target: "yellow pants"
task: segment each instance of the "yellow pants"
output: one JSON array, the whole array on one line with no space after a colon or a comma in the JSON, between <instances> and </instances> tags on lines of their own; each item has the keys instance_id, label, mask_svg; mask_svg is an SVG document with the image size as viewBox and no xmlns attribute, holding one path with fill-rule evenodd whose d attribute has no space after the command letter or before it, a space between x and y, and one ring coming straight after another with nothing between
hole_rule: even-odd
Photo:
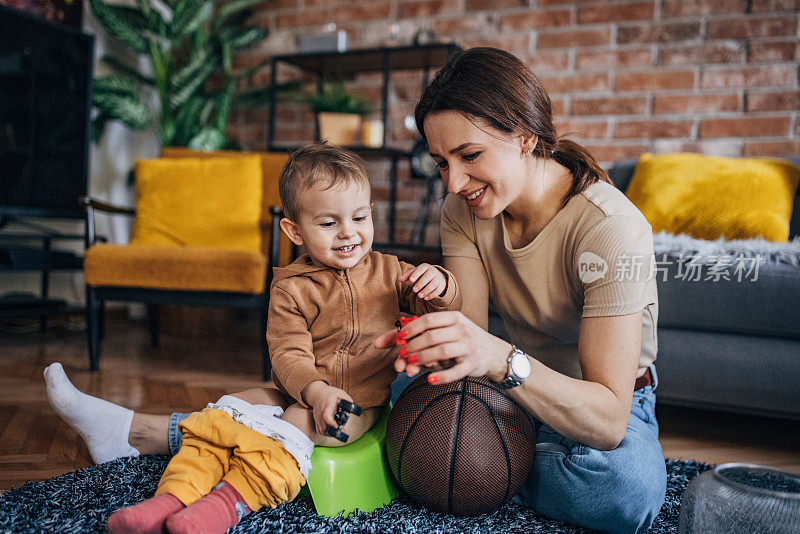
<instances>
[{"instance_id":1,"label":"yellow pants","mask_svg":"<svg viewBox=\"0 0 800 534\"><path fill-rule=\"evenodd\" d=\"M219 410L207 408L200 412L194 413L180 423L183 439L180 450L170 461L159 482L156 495L170 493L187 506L209 493L221 480L229 483L238 491L253 512L265 505L274 508L280 503L292 500L306 482L300 471L296 460L278 442L234 421L232 417Z\"/></svg>"}]
</instances>

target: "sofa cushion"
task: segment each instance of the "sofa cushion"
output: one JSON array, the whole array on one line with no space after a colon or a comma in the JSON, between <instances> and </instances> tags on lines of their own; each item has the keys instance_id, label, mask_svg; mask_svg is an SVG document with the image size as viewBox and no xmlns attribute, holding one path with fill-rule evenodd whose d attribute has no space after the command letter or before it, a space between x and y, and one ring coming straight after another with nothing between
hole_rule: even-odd
<instances>
[{"instance_id":1,"label":"sofa cushion","mask_svg":"<svg viewBox=\"0 0 800 534\"><path fill-rule=\"evenodd\" d=\"M260 225L262 184L262 164L258 155L229 158L197 158L141 160L136 163L137 211L130 244L172 247L209 247L260 252L262 248L262 234Z\"/></svg>"},{"instance_id":2,"label":"sofa cushion","mask_svg":"<svg viewBox=\"0 0 800 534\"><path fill-rule=\"evenodd\" d=\"M266 259L261 253L252 251L216 249L192 247L168 247L133 245L99 244L91 247L86 251L84 262L84 272L87 285L95 286L117 286L175 290L224 291L260 294L265 289Z\"/></svg>"},{"instance_id":3,"label":"sofa cushion","mask_svg":"<svg viewBox=\"0 0 800 534\"><path fill-rule=\"evenodd\" d=\"M656 276L659 299L659 326L747 334L771 335L800 338L800 271L800 238L784 244L772 243L763 240L709 241L693 239L688 236L673 236L662 232L653 236L656 259Z\"/></svg>"},{"instance_id":4,"label":"sofa cushion","mask_svg":"<svg viewBox=\"0 0 800 534\"><path fill-rule=\"evenodd\" d=\"M772 241L787 241L793 202L800 177L800 168L784 160L729 158L683 153L658 155L643 154L640 158L626 194L644 215L656 231L664 230L671 233L683 233L705 239L714 239L723 236L729 239L763 237Z\"/></svg>"}]
</instances>

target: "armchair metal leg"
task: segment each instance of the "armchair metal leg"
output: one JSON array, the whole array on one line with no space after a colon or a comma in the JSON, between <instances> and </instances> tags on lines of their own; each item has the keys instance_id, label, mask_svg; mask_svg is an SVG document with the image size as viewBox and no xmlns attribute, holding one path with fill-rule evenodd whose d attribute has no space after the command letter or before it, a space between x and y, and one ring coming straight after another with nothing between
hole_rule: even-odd
<instances>
[{"instance_id":1,"label":"armchair metal leg","mask_svg":"<svg viewBox=\"0 0 800 534\"><path fill-rule=\"evenodd\" d=\"M99 340L101 341L105 339L105 314L106 308L105 301L101 300L99 303L98 318L99 316L98 322L99 320L98 327L98 332Z\"/></svg>"},{"instance_id":2,"label":"armchair metal leg","mask_svg":"<svg viewBox=\"0 0 800 534\"><path fill-rule=\"evenodd\" d=\"M86 297L87 301L86 310L88 347L90 363L90 371L96 371L99 369L99 327L101 302L96 293L96 290L90 286L86 286Z\"/></svg>"},{"instance_id":3,"label":"armchair metal leg","mask_svg":"<svg viewBox=\"0 0 800 534\"><path fill-rule=\"evenodd\" d=\"M147 304L148 322L151 343L154 348L158 348L159 344L160 317L158 304Z\"/></svg>"}]
</instances>

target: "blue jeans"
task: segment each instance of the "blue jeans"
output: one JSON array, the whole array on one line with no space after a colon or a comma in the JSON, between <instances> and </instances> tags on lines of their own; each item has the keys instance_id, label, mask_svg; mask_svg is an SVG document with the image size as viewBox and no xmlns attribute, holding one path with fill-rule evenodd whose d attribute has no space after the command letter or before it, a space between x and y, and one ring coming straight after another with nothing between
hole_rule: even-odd
<instances>
[{"instance_id":1,"label":"blue jeans","mask_svg":"<svg viewBox=\"0 0 800 534\"><path fill-rule=\"evenodd\" d=\"M664 459L658 437L658 426L654 411L656 396L657 378L654 367L650 367L655 383L634 392L626 434L619 446L611 451L596 450L564 437L543 423L537 433L536 454L532 471L525 485L515 498L516 502L530 507L543 516L581 526L607 532L630 533L646 531L658 513L664 501L666 488L666 472Z\"/></svg>"},{"instance_id":2,"label":"blue jeans","mask_svg":"<svg viewBox=\"0 0 800 534\"><path fill-rule=\"evenodd\" d=\"M655 367L651 366L654 384L635 391L625 437L616 449L609 451L599 451L564 437L548 426L541 423L538 429L535 460L531 474L519 494L514 497L515 502L530 507L543 516L581 526L608 532L630 533L646 531L658 513L664 501L666 488L666 470L658 435L658 426L654 411L656 397L654 391L658 383ZM169 445L173 455L179 450L182 436L178 426L179 421L190 415L185 413L172 413L169 427ZM399 389L411 382L403 379Z\"/></svg>"}]
</instances>

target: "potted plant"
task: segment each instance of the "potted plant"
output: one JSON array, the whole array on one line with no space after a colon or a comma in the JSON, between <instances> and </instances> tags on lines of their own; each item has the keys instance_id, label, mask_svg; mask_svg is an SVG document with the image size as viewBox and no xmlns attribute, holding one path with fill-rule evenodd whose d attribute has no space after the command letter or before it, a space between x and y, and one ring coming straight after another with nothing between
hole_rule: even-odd
<instances>
[{"instance_id":1,"label":"potted plant","mask_svg":"<svg viewBox=\"0 0 800 534\"><path fill-rule=\"evenodd\" d=\"M306 100L316 114L319 127L320 139L342 146L350 146L358 144L360 136L362 116L368 114L372 107L365 99L354 93L348 92L342 81L323 83L319 91L307 97Z\"/></svg>"},{"instance_id":2,"label":"potted plant","mask_svg":"<svg viewBox=\"0 0 800 534\"><path fill-rule=\"evenodd\" d=\"M247 69L234 70L233 58L236 53L260 45L268 35L267 29L249 24L251 9L265 0L177 0L171 1L139 0L131 5L116 5L108 0L89 0L89 4L96 18L109 34L137 54L148 59L149 68L143 71L113 56L102 57L104 63L113 69L115 73L94 79L93 101L96 111L92 126L93 140L98 141L108 120L119 120L130 128L140 130L149 127L153 116L157 116L161 147L187 147L198 150L214 150L238 148L228 136L227 127L232 109L253 108L267 103L272 91L297 90L298 84L294 83L249 89L243 87L243 82L266 65L268 58ZM148 104L154 92L158 96L155 110Z\"/></svg>"}]
</instances>

